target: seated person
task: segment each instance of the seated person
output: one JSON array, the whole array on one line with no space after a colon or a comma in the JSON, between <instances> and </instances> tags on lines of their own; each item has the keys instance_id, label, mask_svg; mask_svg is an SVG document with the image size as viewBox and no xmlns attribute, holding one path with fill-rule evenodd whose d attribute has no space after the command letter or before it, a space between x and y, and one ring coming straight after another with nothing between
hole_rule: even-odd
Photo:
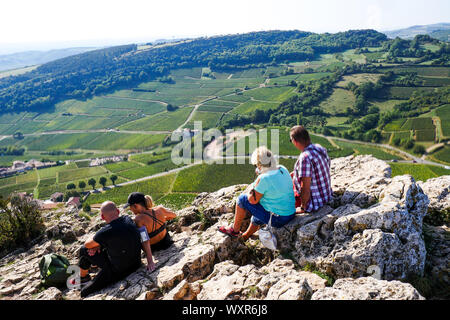
<instances>
[{"instance_id":1,"label":"seated person","mask_svg":"<svg viewBox=\"0 0 450 320\"><path fill-rule=\"evenodd\" d=\"M85 297L92 293L102 289L111 284L124 278L138 269L141 265L141 243L138 229L131 218L127 215L119 216L119 211L114 203L110 201L106 201L102 205L100 210L102 219L106 221L107 225L102 228L90 239L86 241L84 246L80 250L80 257L79 264L81 275L81 282L84 283L90 280L89 272L89 268L95 265L101 269L90 284L81 290L81 297Z\"/></svg>"},{"instance_id":2,"label":"seated person","mask_svg":"<svg viewBox=\"0 0 450 320\"><path fill-rule=\"evenodd\" d=\"M296 213L313 212L318 210L322 207L331 199L332 195L330 172L330 159L325 148L318 144L312 144L310 138L308 131L302 126L294 126L290 131L290 140L301 153L294 167L294 171L291 174L294 184L294 189L296 197Z\"/></svg>"},{"instance_id":3,"label":"seated person","mask_svg":"<svg viewBox=\"0 0 450 320\"><path fill-rule=\"evenodd\" d=\"M148 264L147 269L152 272L155 268L152 256L152 252L167 249L173 242L166 228L166 221L176 218L176 214L162 206L153 207L153 202L151 197L138 192L132 192L128 198L128 202L125 206L125 208L129 207L132 212L136 215L134 221L137 227L141 230L144 228L148 235L149 241L143 242L143 249L146 254Z\"/></svg>"},{"instance_id":4,"label":"seated person","mask_svg":"<svg viewBox=\"0 0 450 320\"><path fill-rule=\"evenodd\" d=\"M235 219L233 227L220 227L218 230L231 236L239 236L242 223L247 211L252 215L251 222L247 230L241 235L241 239L245 241L254 233L258 230L261 225L268 224L271 211L274 215L272 217L272 226L278 228L286 224L295 217L295 201L293 189L293 183L289 172L284 166L276 164L276 160L270 150L263 146L256 149L251 156L251 163L256 166L257 179L246 189L250 192L241 194L237 200L235 212Z\"/></svg>"}]
</instances>

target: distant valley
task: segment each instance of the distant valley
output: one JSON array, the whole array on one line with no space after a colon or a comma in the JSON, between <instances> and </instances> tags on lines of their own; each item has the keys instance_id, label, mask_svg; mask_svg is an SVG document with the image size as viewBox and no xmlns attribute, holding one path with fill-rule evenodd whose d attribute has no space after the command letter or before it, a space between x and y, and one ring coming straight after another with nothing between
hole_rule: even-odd
<instances>
[{"instance_id":1,"label":"distant valley","mask_svg":"<svg viewBox=\"0 0 450 320\"><path fill-rule=\"evenodd\" d=\"M14 53L12 54L0 55L0 71L12 70L42 64L65 57L83 53L88 51L95 50L95 48L67 48L65 49L58 49L46 51L29 51Z\"/></svg>"}]
</instances>

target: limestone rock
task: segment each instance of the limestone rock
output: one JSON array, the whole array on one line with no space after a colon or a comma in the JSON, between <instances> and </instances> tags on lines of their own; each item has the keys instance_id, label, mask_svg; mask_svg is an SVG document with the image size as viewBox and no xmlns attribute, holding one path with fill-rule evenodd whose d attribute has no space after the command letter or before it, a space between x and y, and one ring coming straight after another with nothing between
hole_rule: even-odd
<instances>
[{"instance_id":1,"label":"limestone rock","mask_svg":"<svg viewBox=\"0 0 450 320\"><path fill-rule=\"evenodd\" d=\"M445 224L450 227L450 175L447 175L429 179L425 182L419 181L418 184L423 190L428 197L430 201L428 208L428 213L426 219L427 222L434 225L440 225Z\"/></svg>"},{"instance_id":2,"label":"limestone rock","mask_svg":"<svg viewBox=\"0 0 450 320\"><path fill-rule=\"evenodd\" d=\"M337 278L350 277L359 277L368 275L367 269L372 265L378 265L382 271L382 279L405 279L409 273L423 275L426 252L424 242L421 237L422 227L422 222L428 203L428 199L410 176L400 176L392 179L378 195L381 201L364 210L353 204L340 207L320 219L304 225L297 230L294 240L295 249L293 253L300 265L313 264L324 272L330 273Z\"/></svg>"},{"instance_id":3,"label":"limestone rock","mask_svg":"<svg viewBox=\"0 0 450 320\"><path fill-rule=\"evenodd\" d=\"M203 281L201 290L197 297L199 299L229 300L238 298L243 300L247 299L290 300L299 300L308 299L315 291L325 287L326 280L312 273L295 270L291 260L283 259L276 259L268 265L261 268L258 268L253 265L238 266L231 261L225 261L215 265L213 272Z\"/></svg>"},{"instance_id":4,"label":"limestone rock","mask_svg":"<svg viewBox=\"0 0 450 320\"><path fill-rule=\"evenodd\" d=\"M36 298L36 300L62 300L63 296L61 291L58 289L54 287L50 287L39 294Z\"/></svg>"},{"instance_id":5,"label":"limestone rock","mask_svg":"<svg viewBox=\"0 0 450 320\"><path fill-rule=\"evenodd\" d=\"M436 227L424 224L424 234L427 240L427 248L426 269L432 279L438 283L440 287L447 291L450 286L450 228L444 225Z\"/></svg>"},{"instance_id":6,"label":"limestone rock","mask_svg":"<svg viewBox=\"0 0 450 320\"><path fill-rule=\"evenodd\" d=\"M369 155L357 156L351 156L331 160L330 172L332 178L331 185L336 197L339 201L341 205L352 203L361 207L367 207L376 202L376 200L391 176L391 169L386 162L376 159Z\"/></svg>"},{"instance_id":7,"label":"limestone rock","mask_svg":"<svg viewBox=\"0 0 450 320\"><path fill-rule=\"evenodd\" d=\"M394 281L378 280L372 277L361 277L363 278L354 279L350 278L338 279L334 284L332 288L328 288L320 289L312 295L312 300L425 300L412 285L398 281Z\"/></svg>"}]
</instances>

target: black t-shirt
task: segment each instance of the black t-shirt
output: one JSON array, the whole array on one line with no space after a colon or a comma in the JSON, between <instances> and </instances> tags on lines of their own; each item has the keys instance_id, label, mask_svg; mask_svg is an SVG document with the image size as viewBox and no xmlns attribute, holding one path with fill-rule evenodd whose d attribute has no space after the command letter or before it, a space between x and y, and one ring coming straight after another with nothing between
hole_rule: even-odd
<instances>
[{"instance_id":1,"label":"black t-shirt","mask_svg":"<svg viewBox=\"0 0 450 320\"><path fill-rule=\"evenodd\" d=\"M141 264L141 244L139 232L133 220L128 216L120 216L120 217L112 221L96 233L93 240L101 245L106 251L111 263L113 271L117 273L124 273L136 268Z\"/></svg>"}]
</instances>

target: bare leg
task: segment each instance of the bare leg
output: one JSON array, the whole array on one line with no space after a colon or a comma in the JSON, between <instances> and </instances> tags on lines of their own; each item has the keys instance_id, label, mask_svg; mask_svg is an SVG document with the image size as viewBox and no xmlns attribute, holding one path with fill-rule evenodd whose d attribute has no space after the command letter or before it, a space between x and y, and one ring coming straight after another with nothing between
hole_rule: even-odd
<instances>
[{"instance_id":1,"label":"bare leg","mask_svg":"<svg viewBox=\"0 0 450 320\"><path fill-rule=\"evenodd\" d=\"M245 240L245 241L253 234L259 229L259 226L252 223L251 222L248 228L242 236L243 240Z\"/></svg>"},{"instance_id":2,"label":"bare leg","mask_svg":"<svg viewBox=\"0 0 450 320\"><path fill-rule=\"evenodd\" d=\"M246 210L242 208L238 205L236 205L235 214L235 219L233 227L234 231L239 232L242 225L242 222L243 220L246 216Z\"/></svg>"}]
</instances>

